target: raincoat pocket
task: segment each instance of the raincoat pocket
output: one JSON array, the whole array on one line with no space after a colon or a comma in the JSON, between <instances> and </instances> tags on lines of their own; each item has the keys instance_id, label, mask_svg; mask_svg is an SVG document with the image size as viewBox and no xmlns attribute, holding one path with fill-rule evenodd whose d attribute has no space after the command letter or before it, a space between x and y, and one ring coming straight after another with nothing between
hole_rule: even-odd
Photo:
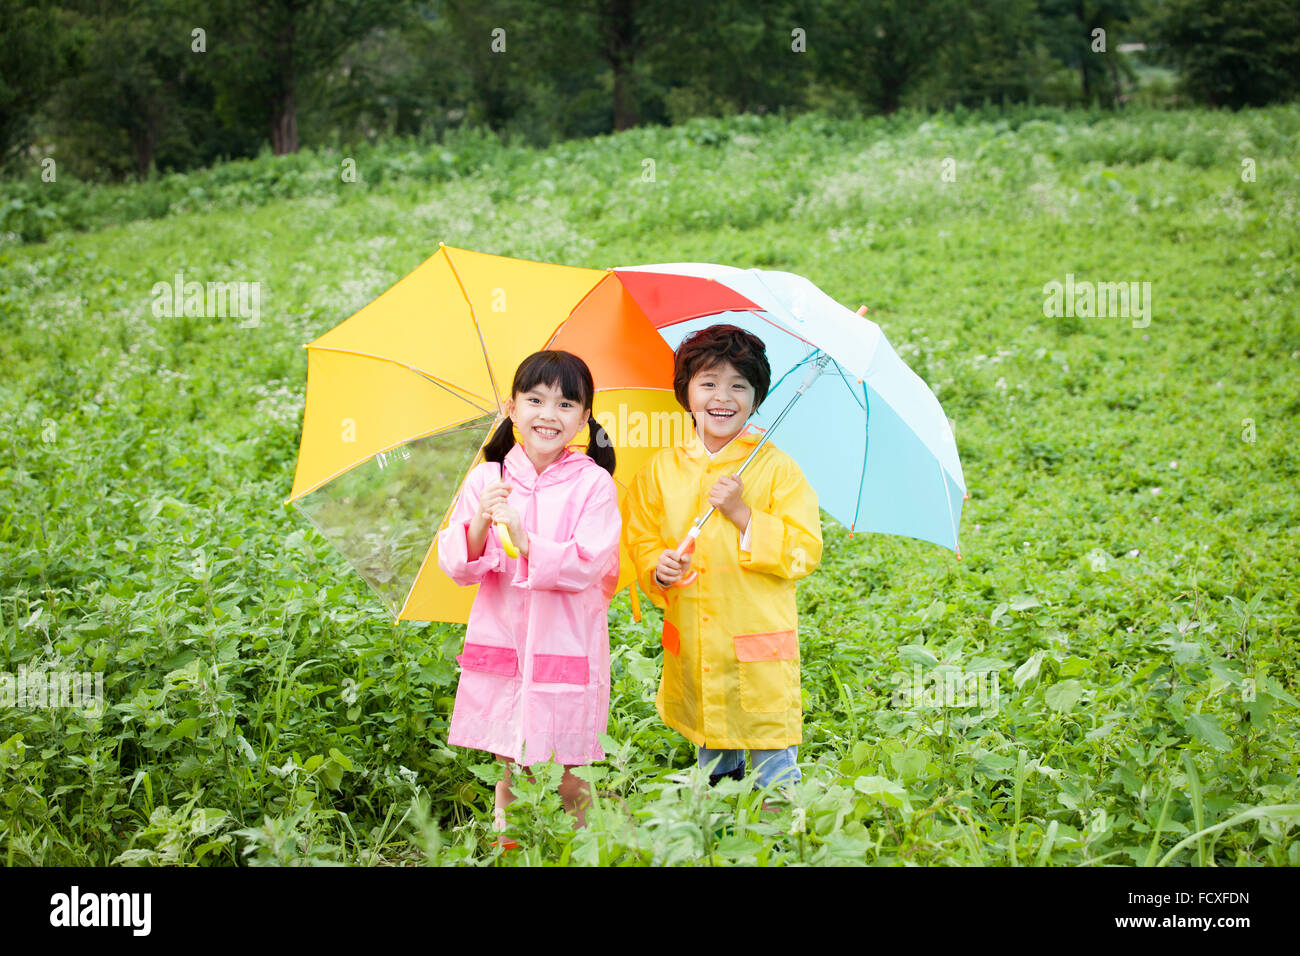
<instances>
[{"instance_id":1,"label":"raincoat pocket","mask_svg":"<svg viewBox=\"0 0 1300 956\"><path fill-rule=\"evenodd\" d=\"M541 654L535 654L533 658L533 682L540 683L587 684L589 681L588 656L572 656Z\"/></svg>"},{"instance_id":2,"label":"raincoat pocket","mask_svg":"<svg viewBox=\"0 0 1300 956\"><path fill-rule=\"evenodd\" d=\"M798 679L797 660L798 648L795 630L784 631L739 635L734 637L734 646L738 665L740 702L745 711L759 713L785 712L791 705Z\"/></svg>"},{"instance_id":3,"label":"raincoat pocket","mask_svg":"<svg viewBox=\"0 0 1300 956\"><path fill-rule=\"evenodd\" d=\"M493 674L504 677L515 677L518 673L518 660L516 651L512 648L488 645L466 643L462 654L457 657L457 661L464 670Z\"/></svg>"},{"instance_id":4,"label":"raincoat pocket","mask_svg":"<svg viewBox=\"0 0 1300 956\"><path fill-rule=\"evenodd\" d=\"M677 627L670 622L665 620L661 639L661 643L667 652L675 656L680 655L680 633Z\"/></svg>"},{"instance_id":5,"label":"raincoat pocket","mask_svg":"<svg viewBox=\"0 0 1300 956\"><path fill-rule=\"evenodd\" d=\"M677 627L665 619L661 640L664 650L662 687L665 700L680 701L683 697L680 656L680 633Z\"/></svg>"}]
</instances>

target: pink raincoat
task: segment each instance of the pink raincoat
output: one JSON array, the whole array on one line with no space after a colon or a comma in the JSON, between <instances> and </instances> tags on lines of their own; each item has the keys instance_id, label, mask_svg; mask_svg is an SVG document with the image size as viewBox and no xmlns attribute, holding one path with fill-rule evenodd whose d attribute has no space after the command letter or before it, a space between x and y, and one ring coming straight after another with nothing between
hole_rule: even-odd
<instances>
[{"instance_id":1,"label":"pink raincoat","mask_svg":"<svg viewBox=\"0 0 1300 956\"><path fill-rule=\"evenodd\" d=\"M502 476L498 463L482 463L469 474L446 528L438 534L438 564L459 586L480 585L468 622L464 652L457 658L462 669L449 730L449 744L489 751L527 765L549 759L568 765L588 764L605 757L597 736L607 729L609 696L608 608L618 579L621 521L614 479L586 454L571 450L539 474L518 442L505 457L504 472L513 487L507 503L518 512L529 541L529 557L508 558L491 526L481 557L468 561L467 529L485 487Z\"/></svg>"}]
</instances>

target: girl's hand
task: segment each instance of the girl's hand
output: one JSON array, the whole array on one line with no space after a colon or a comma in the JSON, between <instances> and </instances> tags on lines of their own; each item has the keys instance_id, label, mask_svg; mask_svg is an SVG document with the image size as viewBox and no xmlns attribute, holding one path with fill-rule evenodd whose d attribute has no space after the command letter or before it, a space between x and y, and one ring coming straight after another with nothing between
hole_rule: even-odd
<instances>
[{"instance_id":1,"label":"girl's hand","mask_svg":"<svg viewBox=\"0 0 1300 956\"><path fill-rule=\"evenodd\" d=\"M687 572L692 556L679 557L675 549L666 549L661 553L655 574L657 582L666 587L671 587Z\"/></svg>"},{"instance_id":2,"label":"girl's hand","mask_svg":"<svg viewBox=\"0 0 1300 956\"><path fill-rule=\"evenodd\" d=\"M724 475L715 482L710 491L709 498L710 504L714 507L743 531L750 518L750 510L742 500L743 482L738 475Z\"/></svg>"},{"instance_id":3,"label":"girl's hand","mask_svg":"<svg viewBox=\"0 0 1300 956\"><path fill-rule=\"evenodd\" d=\"M510 536L521 556L528 557L528 539L518 512L507 504L500 503L495 508L490 516L490 520L495 523L499 522L505 525Z\"/></svg>"},{"instance_id":4,"label":"girl's hand","mask_svg":"<svg viewBox=\"0 0 1300 956\"><path fill-rule=\"evenodd\" d=\"M485 523L492 522L494 512L498 507L506 504L509 494L514 489L506 481L497 481L490 484L485 488L480 500L478 513L477 517Z\"/></svg>"}]
</instances>

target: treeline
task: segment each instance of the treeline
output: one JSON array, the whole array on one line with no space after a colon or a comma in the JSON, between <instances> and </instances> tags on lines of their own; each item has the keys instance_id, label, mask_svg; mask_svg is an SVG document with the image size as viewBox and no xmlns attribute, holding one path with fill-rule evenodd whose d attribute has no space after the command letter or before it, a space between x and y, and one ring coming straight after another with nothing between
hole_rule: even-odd
<instances>
[{"instance_id":1,"label":"treeline","mask_svg":"<svg viewBox=\"0 0 1300 956\"><path fill-rule=\"evenodd\" d=\"M300 145L337 146L396 135L439 138L450 128L475 125L531 145L686 119L694 116L820 109L843 115L1007 103L1122 106L1140 90L1138 64L1156 76L1154 100L1236 107L1292 98L1300 81L1300 5L1289 0L710 0L102 0L0 0L0 167L27 176L49 159L82 179L121 179L206 166L222 158L297 152Z\"/></svg>"}]
</instances>

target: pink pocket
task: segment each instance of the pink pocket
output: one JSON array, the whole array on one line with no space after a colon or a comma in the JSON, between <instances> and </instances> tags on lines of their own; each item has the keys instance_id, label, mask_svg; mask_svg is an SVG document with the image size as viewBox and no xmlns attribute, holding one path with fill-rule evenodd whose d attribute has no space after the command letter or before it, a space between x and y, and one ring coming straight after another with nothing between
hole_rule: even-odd
<instances>
[{"instance_id":1,"label":"pink pocket","mask_svg":"<svg viewBox=\"0 0 1300 956\"><path fill-rule=\"evenodd\" d=\"M505 677L515 677L518 672L518 663L516 651L512 648L487 645L466 643L462 654L457 657L457 661L464 670L489 673Z\"/></svg>"},{"instance_id":2,"label":"pink pocket","mask_svg":"<svg viewBox=\"0 0 1300 956\"><path fill-rule=\"evenodd\" d=\"M533 680L538 683L587 684L589 675L587 656L571 656L538 654L534 656Z\"/></svg>"}]
</instances>

